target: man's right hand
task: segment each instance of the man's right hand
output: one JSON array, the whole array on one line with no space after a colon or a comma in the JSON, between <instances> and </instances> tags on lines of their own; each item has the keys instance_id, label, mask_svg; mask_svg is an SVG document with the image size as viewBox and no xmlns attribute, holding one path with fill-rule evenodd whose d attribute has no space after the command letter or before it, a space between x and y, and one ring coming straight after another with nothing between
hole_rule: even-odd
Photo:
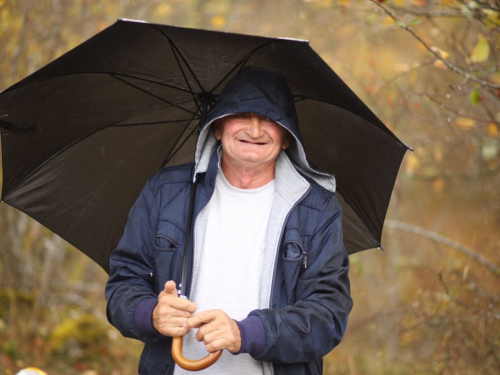
<instances>
[{"instance_id":1,"label":"man's right hand","mask_svg":"<svg viewBox=\"0 0 500 375\"><path fill-rule=\"evenodd\" d=\"M153 326L161 335L173 337L183 336L189 332L190 328L184 328L183 326L187 319L191 317L197 308L197 304L186 299L178 297L175 282L171 280L166 282L164 289L158 297L158 302L153 311Z\"/></svg>"}]
</instances>

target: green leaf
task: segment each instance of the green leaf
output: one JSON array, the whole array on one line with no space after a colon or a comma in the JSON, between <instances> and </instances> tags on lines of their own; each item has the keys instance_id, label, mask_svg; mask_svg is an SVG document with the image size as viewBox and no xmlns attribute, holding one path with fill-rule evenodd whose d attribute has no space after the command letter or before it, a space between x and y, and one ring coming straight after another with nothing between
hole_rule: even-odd
<instances>
[{"instance_id":1,"label":"green leaf","mask_svg":"<svg viewBox=\"0 0 500 375\"><path fill-rule=\"evenodd\" d=\"M478 105L480 101L481 93L479 89L476 89L472 91L469 98L470 98L471 103L474 105Z\"/></svg>"}]
</instances>

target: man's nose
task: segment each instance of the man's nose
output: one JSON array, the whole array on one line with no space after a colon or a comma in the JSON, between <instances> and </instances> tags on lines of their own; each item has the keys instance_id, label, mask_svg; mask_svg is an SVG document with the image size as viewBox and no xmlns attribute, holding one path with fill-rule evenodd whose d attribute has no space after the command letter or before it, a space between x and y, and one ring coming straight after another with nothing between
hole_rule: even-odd
<instances>
[{"instance_id":1,"label":"man's nose","mask_svg":"<svg viewBox=\"0 0 500 375\"><path fill-rule=\"evenodd\" d=\"M249 121L248 132L249 135L254 138L258 138L262 135L263 131L263 125L261 120L260 117L256 116L252 116Z\"/></svg>"}]
</instances>

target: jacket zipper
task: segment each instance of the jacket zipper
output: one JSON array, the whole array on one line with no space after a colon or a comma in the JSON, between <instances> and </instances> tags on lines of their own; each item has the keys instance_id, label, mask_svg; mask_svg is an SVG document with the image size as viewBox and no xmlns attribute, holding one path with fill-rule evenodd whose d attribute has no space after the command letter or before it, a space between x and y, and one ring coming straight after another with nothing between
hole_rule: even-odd
<instances>
[{"instance_id":1,"label":"jacket zipper","mask_svg":"<svg viewBox=\"0 0 500 375\"><path fill-rule=\"evenodd\" d=\"M190 285L190 289L191 289L192 285L193 277L193 270L195 255L195 242L194 229L196 225L196 221L199 214L208 203L210 200L212 196L215 189L212 189L210 196L206 202L201 208L194 219L193 218L192 228L189 229L192 230L191 236L192 240L192 256L193 254L192 262L190 270L191 276ZM175 361L174 360L173 365L171 371L170 370L169 375L173 375L176 365ZM189 294L191 294L191 290L190 291L189 289ZM220 171L218 167L217 172ZM220 167L220 164L217 165ZM182 255L185 256L186 254Z\"/></svg>"},{"instance_id":2,"label":"jacket zipper","mask_svg":"<svg viewBox=\"0 0 500 375\"><path fill-rule=\"evenodd\" d=\"M215 185L214 187L211 191L210 195L206 201L206 202L200 209L196 215L197 216L193 218L192 228L188 228L191 230L192 246L192 261L190 267L190 286L189 295L191 295L193 283L193 272L194 268L195 252L196 247L195 246L195 230L197 218L199 214L210 201L212 197L215 190ZM216 171L217 174L220 168L220 159L218 162L217 173ZM196 195L194 199L196 200Z\"/></svg>"},{"instance_id":3,"label":"jacket zipper","mask_svg":"<svg viewBox=\"0 0 500 375\"><path fill-rule=\"evenodd\" d=\"M283 235L284 229L291 213L310 191L311 187L309 186L307 190L294 204L290 209L287 214L283 223L280 233L278 242L278 246L274 263L273 273L272 280L271 291L269 303L269 307L272 308L272 302L274 294L274 290L276 271L279 253L279 248ZM307 268L307 252L303 250L304 258L303 262L304 268Z\"/></svg>"},{"instance_id":4,"label":"jacket zipper","mask_svg":"<svg viewBox=\"0 0 500 375\"><path fill-rule=\"evenodd\" d=\"M282 239L285 227L291 213L306 196L307 196L311 189L311 186L309 186L302 196L298 199L290 209L287 214L283 223L280 233L278 241L278 247L276 253L273 270L271 289L270 297L269 302L269 308L272 308L272 303L274 295L274 289L275 285L276 273L277 266L279 254L280 254L279 249ZM307 266L307 252L303 250L304 258L303 264L306 269ZM275 372L273 363L271 363L271 371L273 375Z\"/></svg>"}]
</instances>

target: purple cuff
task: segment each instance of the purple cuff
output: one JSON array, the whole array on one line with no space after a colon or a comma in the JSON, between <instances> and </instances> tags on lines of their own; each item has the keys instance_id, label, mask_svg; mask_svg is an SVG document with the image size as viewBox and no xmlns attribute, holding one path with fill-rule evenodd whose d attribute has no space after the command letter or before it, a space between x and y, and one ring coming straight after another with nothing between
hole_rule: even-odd
<instances>
[{"instance_id":1,"label":"purple cuff","mask_svg":"<svg viewBox=\"0 0 500 375\"><path fill-rule=\"evenodd\" d=\"M134 320L135 326L138 332L142 335L149 337L159 337L160 333L155 329L153 325L152 318L153 311L158 301L157 298L150 297L152 298L146 298L139 302L135 311Z\"/></svg>"},{"instance_id":2,"label":"purple cuff","mask_svg":"<svg viewBox=\"0 0 500 375\"><path fill-rule=\"evenodd\" d=\"M257 356L261 354L265 347L266 340L264 328L259 318L253 315L249 316L241 321L236 321L240 330L241 336L241 345L240 352L237 354L244 353L248 353L253 357Z\"/></svg>"}]
</instances>

